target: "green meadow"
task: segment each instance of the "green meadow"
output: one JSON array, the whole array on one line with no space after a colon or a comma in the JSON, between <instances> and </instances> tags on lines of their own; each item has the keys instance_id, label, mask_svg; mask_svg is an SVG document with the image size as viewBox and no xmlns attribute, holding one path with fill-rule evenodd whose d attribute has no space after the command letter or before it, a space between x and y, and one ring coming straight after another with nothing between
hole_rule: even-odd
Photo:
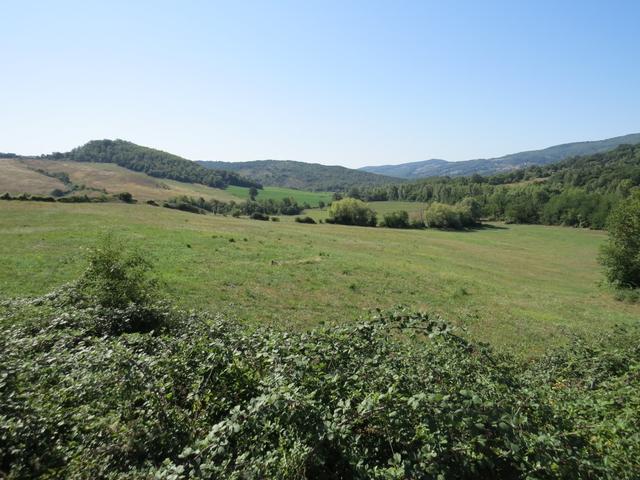
<instances>
[{"instance_id":1,"label":"green meadow","mask_svg":"<svg viewBox=\"0 0 640 480\"><path fill-rule=\"evenodd\" d=\"M332 192L313 192L281 187L273 187L267 186L258 191L257 199L269 199L278 200L289 197L294 198L299 204L307 203L313 207L318 206L318 202L322 201L326 203L330 202L332 198ZM230 185L224 191L229 193L244 200L249 199L249 188Z\"/></svg>"},{"instance_id":2,"label":"green meadow","mask_svg":"<svg viewBox=\"0 0 640 480\"><path fill-rule=\"evenodd\" d=\"M4 297L42 294L77 277L85 266L83 254L101 233L112 232L149 253L170 296L184 307L210 309L242 321L288 329L299 329L322 323L339 323L353 320L372 309L403 304L417 310L435 312L465 328L477 339L526 354L536 354L551 344L562 343L571 333L597 335L619 324L631 323L640 318L640 306L616 301L610 291L600 285L602 278L596 259L599 246L606 237L604 232L556 227L492 224L476 231L400 230L321 224L314 225L298 224L290 221L270 222L209 215L199 215L144 205L106 204L56 204L0 201L0 295ZM377 208L396 209L398 205L377 204Z\"/></svg>"}]
</instances>

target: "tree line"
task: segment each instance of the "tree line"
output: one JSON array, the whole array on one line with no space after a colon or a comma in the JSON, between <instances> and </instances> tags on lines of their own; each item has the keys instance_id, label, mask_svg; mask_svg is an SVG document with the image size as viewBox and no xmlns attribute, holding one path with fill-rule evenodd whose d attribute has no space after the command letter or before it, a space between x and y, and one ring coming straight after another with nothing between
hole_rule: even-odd
<instances>
[{"instance_id":1,"label":"tree line","mask_svg":"<svg viewBox=\"0 0 640 480\"><path fill-rule=\"evenodd\" d=\"M609 152L569 159L559 163L542 166L533 166L491 176L447 177L430 178L410 183L392 184L374 187L354 187L343 194L367 201L387 201L394 200L454 204L466 198L472 198L479 203L483 216L489 219L518 223L536 223L601 228L605 228L608 215L619 202L625 199L640 186L640 145L623 145Z\"/></svg>"},{"instance_id":2,"label":"tree line","mask_svg":"<svg viewBox=\"0 0 640 480\"><path fill-rule=\"evenodd\" d=\"M242 215L251 216L255 214L268 215L298 215L306 208L310 208L309 204L300 204L293 198L287 197L280 199L267 199L249 200L241 202L230 201L226 202L215 199L196 198L187 196L179 196L164 202L163 207L176 209L193 213L212 213L216 215L227 215L238 216Z\"/></svg>"},{"instance_id":3,"label":"tree line","mask_svg":"<svg viewBox=\"0 0 640 480\"><path fill-rule=\"evenodd\" d=\"M225 188L229 185L248 187L262 188L261 184L234 172L210 169L204 167L199 164L169 153L137 145L133 143L121 140L95 140L65 153L56 152L43 157L49 159L101 163L113 163L133 171L143 172L153 177L170 179L190 183L197 183L217 188Z\"/></svg>"}]
</instances>

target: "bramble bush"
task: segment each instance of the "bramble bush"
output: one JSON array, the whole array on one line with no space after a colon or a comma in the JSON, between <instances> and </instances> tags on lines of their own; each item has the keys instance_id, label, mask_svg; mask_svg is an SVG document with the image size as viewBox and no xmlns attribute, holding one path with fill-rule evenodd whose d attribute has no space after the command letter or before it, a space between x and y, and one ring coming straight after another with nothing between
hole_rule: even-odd
<instances>
[{"instance_id":1,"label":"bramble bush","mask_svg":"<svg viewBox=\"0 0 640 480\"><path fill-rule=\"evenodd\" d=\"M334 327L318 327L305 332L288 332L270 328L250 328L215 315L177 310L144 293L142 286L153 282L148 268L120 248L110 252L100 250L82 280L39 298L13 300L0 304L0 473L8 478L250 479L269 478L295 479L516 478L638 478L640 471L640 338L637 330L617 331L597 341L577 340L536 360L522 361L473 342L441 318L400 309L375 313L365 320ZM154 328L114 328L131 315L145 315L154 310ZM113 298L100 300L93 287L121 281L134 290L130 295L113 288Z\"/></svg>"}]
</instances>

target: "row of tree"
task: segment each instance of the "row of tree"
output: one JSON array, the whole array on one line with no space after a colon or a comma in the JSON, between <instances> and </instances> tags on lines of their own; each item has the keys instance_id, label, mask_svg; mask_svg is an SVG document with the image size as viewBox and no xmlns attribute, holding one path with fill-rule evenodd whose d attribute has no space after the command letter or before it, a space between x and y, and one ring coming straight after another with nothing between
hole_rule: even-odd
<instances>
[{"instance_id":1,"label":"row of tree","mask_svg":"<svg viewBox=\"0 0 640 480\"><path fill-rule=\"evenodd\" d=\"M482 176L431 178L411 183L392 184L378 187L351 188L345 195L367 201L385 201L394 200L454 204L469 197L479 202L483 217L517 223L537 223L602 228L606 227L606 219L614 207L640 186L640 145L623 145L609 152L574 158L555 164L530 167L487 177Z\"/></svg>"},{"instance_id":2,"label":"row of tree","mask_svg":"<svg viewBox=\"0 0 640 480\"><path fill-rule=\"evenodd\" d=\"M214 199L205 200L203 197L197 198L186 196L180 196L172 199L164 203L165 207L196 213L208 213L237 216L244 215L251 216L255 214L268 215L298 215L306 208L310 207L305 204L300 204L293 198L248 200L243 202L236 202L234 201L226 202Z\"/></svg>"},{"instance_id":3,"label":"row of tree","mask_svg":"<svg viewBox=\"0 0 640 480\"><path fill-rule=\"evenodd\" d=\"M480 224L481 210L479 203L471 198L467 198L453 205L435 202L430 204L420 216L411 219L407 211L400 210L384 214L383 219L379 224L380 226L390 228L425 228L459 229L471 228ZM325 222L337 224L374 227L378 224L376 212L361 200L348 197L332 202L329 208L329 217Z\"/></svg>"},{"instance_id":4,"label":"row of tree","mask_svg":"<svg viewBox=\"0 0 640 480\"><path fill-rule=\"evenodd\" d=\"M199 164L169 153L137 145L133 143L121 140L95 140L66 153L54 153L45 157L58 160L63 159L82 162L107 163L113 163L131 170L145 173L153 177L164 178L191 183L197 183L217 188L225 188L229 185L248 187L263 188L260 184L237 173L221 170L208 169Z\"/></svg>"}]
</instances>

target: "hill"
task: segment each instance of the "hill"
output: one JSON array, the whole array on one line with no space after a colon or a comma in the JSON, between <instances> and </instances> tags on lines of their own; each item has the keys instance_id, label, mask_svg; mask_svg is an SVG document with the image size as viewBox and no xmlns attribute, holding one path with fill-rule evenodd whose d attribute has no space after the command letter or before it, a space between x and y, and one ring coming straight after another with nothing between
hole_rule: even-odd
<instances>
[{"instance_id":1,"label":"hill","mask_svg":"<svg viewBox=\"0 0 640 480\"><path fill-rule=\"evenodd\" d=\"M182 182L165 178L156 178L142 172L133 171L112 163L80 162L62 159L58 160L14 156L10 157L0 158L0 195L7 193L16 197L23 194L41 196L71 197L76 196L100 197L104 195L116 195L123 192L131 193L134 199L140 201L152 200L160 202L183 196L228 202L241 202L250 198L250 187L231 185L224 189L216 188L197 183ZM320 201L327 203L333 198L331 192L314 192L278 187L264 187L258 191L257 200L293 198L299 203L317 206Z\"/></svg>"},{"instance_id":2,"label":"hill","mask_svg":"<svg viewBox=\"0 0 640 480\"><path fill-rule=\"evenodd\" d=\"M490 159L478 159L456 162L452 162L440 159L435 159L394 165L372 166L363 167L359 170L400 178L412 179L441 176L464 176L476 174L485 175L508 171L533 165L545 165L561 161L574 156L594 154L609 151L623 144L635 144L640 143L640 133L636 133L597 141L590 141L570 143L554 146L539 150L521 152Z\"/></svg>"},{"instance_id":3,"label":"hill","mask_svg":"<svg viewBox=\"0 0 640 480\"><path fill-rule=\"evenodd\" d=\"M202 161L198 162L206 168L220 169L235 172L256 182L266 185L316 191L338 191L347 190L353 186L370 185L380 185L388 183L397 183L398 179L386 176L348 168L340 166L330 166L287 160L259 160L242 162Z\"/></svg>"},{"instance_id":4,"label":"hill","mask_svg":"<svg viewBox=\"0 0 640 480\"><path fill-rule=\"evenodd\" d=\"M196 183L217 188L224 188L230 185L261 188L260 184L233 172L205 168L197 163L163 151L137 145L131 142L120 140L95 140L66 153L55 153L45 157L50 159L59 160L63 159L80 162L105 163L113 163L125 168L139 172L143 172L153 177L170 179L190 183Z\"/></svg>"},{"instance_id":5,"label":"hill","mask_svg":"<svg viewBox=\"0 0 640 480\"><path fill-rule=\"evenodd\" d=\"M608 214L617 203L625 200L634 189L640 188L640 144L632 145L620 145L616 149L602 153L571 158L558 163L541 166L536 165L486 177L479 175L463 177L432 177L398 185L389 185L358 189L358 196L365 200L385 201L390 200L428 202L456 203L467 197L473 197L482 209L485 217L517 223L532 223L555 224L600 228L604 228Z\"/></svg>"}]
</instances>

